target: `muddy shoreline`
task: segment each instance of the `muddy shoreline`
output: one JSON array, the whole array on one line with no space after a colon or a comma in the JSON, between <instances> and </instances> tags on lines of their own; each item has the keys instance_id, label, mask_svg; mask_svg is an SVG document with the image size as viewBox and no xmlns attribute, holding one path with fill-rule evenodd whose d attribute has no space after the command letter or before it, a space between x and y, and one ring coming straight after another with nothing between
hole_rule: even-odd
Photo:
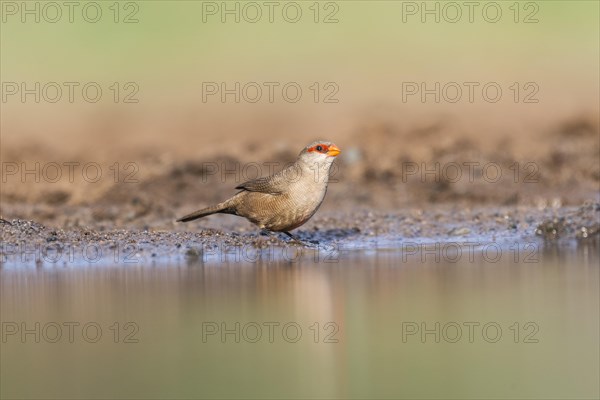
<instances>
[{"instance_id":1,"label":"muddy shoreline","mask_svg":"<svg viewBox=\"0 0 600 400\"><path fill-rule=\"evenodd\" d=\"M294 232L303 243L293 242L281 234L264 235L242 218L214 216L209 219L189 224L171 223L170 230L161 227L144 229L116 229L88 226L61 228L18 219L0 221L2 244L0 259L4 265L55 266L102 264L139 264L184 262L190 264L209 261L248 262L270 260L298 259L302 256L314 257L316 251L322 259L344 251L382 249L412 251L417 246L425 246L437 243L450 243L477 249L492 243L500 247L517 246L517 250L524 250L527 245L552 247L559 245L570 247L598 242L600 238L600 203L588 203L582 206L538 209L530 207L484 207L465 209L454 207L440 207L434 210L413 209L393 212L370 211L365 209L358 212L319 212L309 223ZM215 229L206 225L223 226Z\"/></svg>"},{"instance_id":2,"label":"muddy shoreline","mask_svg":"<svg viewBox=\"0 0 600 400\"><path fill-rule=\"evenodd\" d=\"M457 241L568 242L575 244L598 237L600 193L597 186L600 181L598 122L590 116L580 115L565 120L549 130L532 131L527 137L510 133L485 140L471 133L459 132L445 123L411 127L389 116L365 121L342 141L336 141L343 152L334 163L327 195L317 215L293 233L310 246L336 246L341 249L397 248L408 241L419 243ZM116 150L107 155L91 146L69 153L43 146L19 145L2 148L2 189L0 193L0 226L4 258L13 259L31 247L37 252L49 244L78 251L94 244L104 256L118 250L116 262L122 262L123 257L148 260L172 257L176 260L201 257L217 248L244 246L250 249L298 247L279 235L262 236L256 227L243 219L225 215L217 215L187 224L175 223L177 218L195 210L224 200L236 192L235 187L246 180L271 174L295 159L299 148L315 137L273 142L267 146L257 146L255 139L240 138L234 147L212 145L199 148L195 157L184 156L188 150L184 142L173 143L162 149Z\"/></svg>"}]
</instances>

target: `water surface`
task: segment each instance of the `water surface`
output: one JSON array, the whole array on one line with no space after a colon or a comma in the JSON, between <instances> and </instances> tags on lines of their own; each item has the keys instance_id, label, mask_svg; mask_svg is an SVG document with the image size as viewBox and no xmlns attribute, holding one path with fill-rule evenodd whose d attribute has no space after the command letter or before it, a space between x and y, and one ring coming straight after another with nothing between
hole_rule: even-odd
<instances>
[{"instance_id":1,"label":"water surface","mask_svg":"<svg viewBox=\"0 0 600 400\"><path fill-rule=\"evenodd\" d=\"M599 241L561 246L535 242L534 250L502 244L500 256L483 255L480 247L472 253L457 254L441 248L391 249L338 251L329 259L307 252L296 259L261 260L253 262L231 258L218 262L191 257L164 263L69 265L0 268L2 336L1 368L2 398L225 398L238 397L271 398L350 397L429 398L597 398L599 394Z\"/></svg>"}]
</instances>

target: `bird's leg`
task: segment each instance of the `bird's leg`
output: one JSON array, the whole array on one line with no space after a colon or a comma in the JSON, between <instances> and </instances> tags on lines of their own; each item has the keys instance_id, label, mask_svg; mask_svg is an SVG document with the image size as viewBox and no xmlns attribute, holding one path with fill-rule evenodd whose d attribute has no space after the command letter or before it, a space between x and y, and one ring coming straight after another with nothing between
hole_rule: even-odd
<instances>
[{"instance_id":1,"label":"bird's leg","mask_svg":"<svg viewBox=\"0 0 600 400\"><path fill-rule=\"evenodd\" d=\"M318 244L318 242L306 242L298 238L287 231L283 231L284 235L285 234L293 240L289 243L293 243L294 242L300 244L306 247L314 247L316 243L317 246Z\"/></svg>"},{"instance_id":2,"label":"bird's leg","mask_svg":"<svg viewBox=\"0 0 600 400\"><path fill-rule=\"evenodd\" d=\"M296 241L299 241L296 237L289 232L287 231L283 231L283 233L292 239Z\"/></svg>"},{"instance_id":3,"label":"bird's leg","mask_svg":"<svg viewBox=\"0 0 600 400\"><path fill-rule=\"evenodd\" d=\"M282 231L282 233L283 233L291 239L288 243L292 243L299 244L305 246L307 245L304 243L289 232L287 231Z\"/></svg>"}]
</instances>

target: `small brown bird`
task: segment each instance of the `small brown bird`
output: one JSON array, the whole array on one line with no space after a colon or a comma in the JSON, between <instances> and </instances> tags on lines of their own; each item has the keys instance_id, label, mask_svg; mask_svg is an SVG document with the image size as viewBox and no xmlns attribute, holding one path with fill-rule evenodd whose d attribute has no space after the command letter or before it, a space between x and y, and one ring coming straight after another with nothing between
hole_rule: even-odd
<instances>
[{"instance_id":1,"label":"small brown bird","mask_svg":"<svg viewBox=\"0 0 600 400\"><path fill-rule=\"evenodd\" d=\"M293 238L289 232L305 223L314 215L324 198L328 185L330 168L336 156L340 153L340 149L333 143L326 141L317 141L310 144L301 151L296 161L285 169L273 175L248 181L235 187L241 191L229 199L216 205L202 209L178 219L177 222L187 222L213 214L218 213L230 214L244 217L262 229L278 232L282 232Z\"/></svg>"}]
</instances>

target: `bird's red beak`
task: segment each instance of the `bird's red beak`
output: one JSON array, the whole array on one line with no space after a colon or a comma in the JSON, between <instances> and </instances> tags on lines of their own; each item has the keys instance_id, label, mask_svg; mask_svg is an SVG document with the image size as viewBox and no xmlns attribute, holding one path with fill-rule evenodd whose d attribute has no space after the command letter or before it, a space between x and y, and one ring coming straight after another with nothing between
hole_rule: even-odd
<instances>
[{"instance_id":1,"label":"bird's red beak","mask_svg":"<svg viewBox=\"0 0 600 400\"><path fill-rule=\"evenodd\" d=\"M341 151L337 146L332 144L332 145L329 146L329 149L326 155L334 157L340 154L341 152Z\"/></svg>"}]
</instances>

